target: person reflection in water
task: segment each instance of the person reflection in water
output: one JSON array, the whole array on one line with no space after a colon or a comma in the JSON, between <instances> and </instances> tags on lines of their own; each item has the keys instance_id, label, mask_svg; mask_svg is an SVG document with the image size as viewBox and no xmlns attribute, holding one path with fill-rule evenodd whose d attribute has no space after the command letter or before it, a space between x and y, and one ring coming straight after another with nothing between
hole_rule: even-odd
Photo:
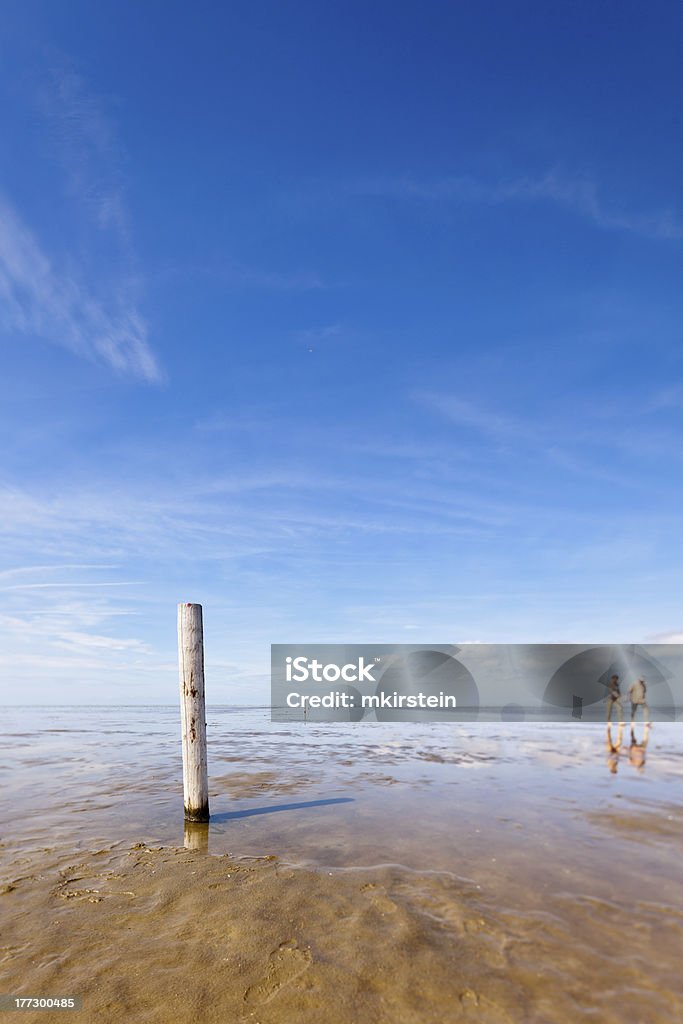
<instances>
[{"instance_id":1,"label":"person reflection in water","mask_svg":"<svg viewBox=\"0 0 683 1024\"><path fill-rule=\"evenodd\" d=\"M650 714L648 705L646 699L646 692L647 688L644 679L641 677L634 682L629 689L628 694L631 705L631 724L635 721L638 706L642 707L643 720L649 725L650 721Z\"/></svg>"},{"instance_id":2,"label":"person reflection in water","mask_svg":"<svg viewBox=\"0 0 683 1024\"><path fill-rule=\"evenodd\" d=\"M607 721L611 722L613 708L617 710L619 724L623 724L623 714L619 681L619 675L613 674L610 680L607 698Z\"/></svg>"},{"instance_id":3,"label":"person reflection in water","mask_svg":"<svg viewBox=\"0 0 683 1024\"><path fill-rule=\"evenodd\" d=\"M649 735L650 724L649 722L644 725L643 736L641 742L637 742L634 727L631 728L631 743L629 749L629 763L640 772L644 770L646 759L646 751Z\"/></svg>"},{"instance_id":4,"label":"person reflection in water","mask_svg":"<svg viewBox=\"0 0 683 1024\"><path fill-rule=\"evenodd\" d=\"M618 731L615 739L612 735L612 727L610 723L607 726L606 747L607 751L607 764L609 769L612 774L616 774L618 769L619 756L621 751L623 732L623 723L619 723Z\"/></svg>"}]
</instances>

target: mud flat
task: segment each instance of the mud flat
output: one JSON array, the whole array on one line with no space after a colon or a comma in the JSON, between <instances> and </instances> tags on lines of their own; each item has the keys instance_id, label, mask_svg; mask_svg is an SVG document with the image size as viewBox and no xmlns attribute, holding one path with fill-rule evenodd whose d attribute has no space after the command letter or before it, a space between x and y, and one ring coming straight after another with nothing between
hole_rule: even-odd
<instances>
[{"instance_id":1,"label":"mud flat","mask_svg":"<svg viewBox=\"0 0 683 1024\"><path fill-rule=\"evenodd\" d=\"M67 865L35 860L27 873L5 884L2 896L2 970L4 991L82 996L84 1007L76 1016L89 1021L260 1021L264 1024L297 1021L405 1021L569 1022L586 1017L602 1021L667 1022L683 1018L683 996L675 951L681 948L683 917L662 904L632 900L617 902L562 894L549 906L498 906L478 885L443 871L414 871L398 864L328 871L287 867L275 859L247 859L142 845L88 852ZM47 1013L21 1014L21 1018L45 1021Z\"/></svg>"},{"instance_id":2,"label":"mud flat","mask_svg":"<svg viewBox=\"0 0 683 1024\"><path fill-rule=\"evenodd\" d=\"M25 996L82 998L83 1010L23 1012L12 1021L195 1022L433 1024L458 1020L511 1024L568 1024L583 1020L611 1024L662 1024L683 1019L680 952L683 947L683 878L681 874L683 759L678 727L662 728L648 750L646 770L632 771L625 757L614 775L600 729L454 730L276 729L260 715L232 717L222 735L214 729L211 793L212 823L183 835L175 715L164 726L155 710L144 723L98 714L78 736L57 726L15 734L20 771L4 798L23 796L22 816L8 814L0 851L0 992Z\"/></svg>"}]
</instances>

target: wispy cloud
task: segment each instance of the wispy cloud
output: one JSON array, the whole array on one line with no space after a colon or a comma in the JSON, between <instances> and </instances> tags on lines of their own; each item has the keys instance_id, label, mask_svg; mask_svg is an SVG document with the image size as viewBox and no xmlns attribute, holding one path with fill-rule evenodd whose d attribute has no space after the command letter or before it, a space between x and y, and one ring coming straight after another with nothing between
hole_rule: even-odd
<instances>
[{"instance_id":1,"label":"wispy cloud","mask_svg":"<svg viewBox=\"0 0 683 1024\"><path fill-rule=\"evenodd\" d=\"M118 565L112 564L70 563L63 564L28 565L0 571L0 581L7 579L40 573L49 573L76 570L108 570L117 569Z\"/></svg>"},{"instance_id":2,"label":"wispy cloud","mask_svg":"<svg viewBox=\"0 0 683 1024\"><path fill-rule=\"evenodd\" d=\"M632 232L646 237L675 240L683 238L683 225L672 209L642 212L619 208L615 203L605 201L596 182L589 177L568 177L552 171L540 176L521 176L499 181L489 182L466 176L451 176L429 180L419 180L408 176L376 179L354 183L349 190L355 194L408 200L443 201L466 203L499 204L510 202L550 202L573 211L591 222L599 228Z\"/></svg>"},{"instance_id":3,"label":"wispy cloud","mask_svg":"<svg viewBox=\"0 0 683 1024\"><path fill-rule=\"evenodd\" d=\"M299 332L299 336L304 340L324 340L330 338L339 336L342 331L341 324L337 323L320 327L310 328Z\"/></svg>"},{"instance_id":4,"label":"wispy cloud","mask_svg":"<svg viewBox=\"0 0 683 1024\"><path fill-rule=\"evenodd\" d=\"M645 407L648 412L657 412L665 410L683 410L683 385L679 384L664 388L660 390L650 398Z\"/></svg>"},{"instance_id":5,"label":"wispy cloud","mask_svg":"<svg viewBox=\"0 0 683 1024\"><path fill-rule=\"evenodd\" d=\"M125 187L123 169L125 155L112 120L107 114L102 102L89 88L84 78L71 67L67 59L63 57L48 71L45 79L38 88L38 106L50 124L50 138L65 175L67 192L85 206L100 229L112 231L123 244L130 241L130 221L124 197Z\"/></svg>"},{"instance_id":6,"label":"wispy cloud","mask_svg":"<svg viewBox=\"0 0 683 1024\"><path fill-rule=\"evenodd\" d=\"M56 645L70 650L97 651L134 651L145 654L151 652L150 645L136 639L118 638L97 634L66 630L61 632L55 640Z\"/></svg>"},{"instance_id":7,"label":"wispy cloud","mask_svg":"<svg viewBox=\"0 0 683 1024\"><path fill-rule=\"evenodd\" d=\"M299 292L316 291L327 287L326 283L317 272L304 269L278 269L252 265L236 259L222 259L214 263L192 264L180 262L169 262L156 271L155 278L161 281L171 280L185 283L189 280L198 278L211 281L232 290L247 290L281 292Z\"/></svg>"},{"instance_id":8,"label":"wispy cloud","mask_svg":"<svg viewBox=\"0 0 683 1024\"><path fill-rule=\"evenodd\" d=\"M64 347L80 356L105 362L119 372L132 374L148 381L159 381L160 369L149 344L147 327L139 311L126 294L122 283L100 300L88 286L71 275L55 269L36 238L7 200L0 196L0 328L10 334L39 338Z\"/></svg>"},{"instance_id":9,"label":"wispy cloud","mask_svg":"<svg viewBox=\"0 0 683 1024\"><path fill-rule=\"evenodd\" d=\"M131 628L129 619L140 614L135 610L130 581L106 579L97 581L82 579L82 570L110 570L116 567L74 562L66 564L23 566L3 574L12 578L33 578L32 582L0 587L4 597L3 610L0 614L0 632L6 650L10 651L15 679L25 678L40 688L45 686L45 696L52 692L56 680L67 685L69 677L101 679L107 674L128 671L137 675L158 658L149 643L124 633ZM44 582L46 576L60 575L61 581Z\"/></svg>"},{"instance_id":10,"label":"wispy cloud","mask_svg":"<svg viewBox=\"0 0 683 1024\"><path fill-rule=\"evenodd\" d=\"M400 623L419 624L425 633L456 628L479 636L484 617L493 631L492 609L497 603L510 618L510 592L491 599L482 587L512 586L517 574L508 570L516 550L534 566L539 557L552 565L552 582L533 579L536 591L515 604L519 620L557 588L557 573L572 583L584 609L586 572L602 559L609 568L637 556L636 569L650 578L655 555L649 545L660 545L668 525L650 509L606 521L602 504L596 510L582 495L577 502L563 500L552 486L537 494L506 487L505 492L485 491L440 475L419 482L402 457L398 472L387 477L353 467L321 470L314 460L284 462L275 454L270 465L253 466L248 459L228 477L216 479L214 471L183 473L182 488L169 472L135 481L89 475L86 484L72 479L56 498L47 487L0 489L0 541L17 561L0 580L3 597L0 624L3 648L16 676L37 701L71 693L75 679L91 700L149 700L153 680L155 699L174 695L174 605L177 600L200 600L213 621L211 661L216 682L234 699L235 673L216 673L218 663L250 665L255 659L266 677L268 643L307 630L330 639L368 639L380 629L390 636ZM503 430L502 417L484 417L472 407L453 406L450 413L487 430ZM359 611L356 604L369 585L373 591L374 607ZM254 702L254 687L240 682L240 698ZM576 538L591 548L583 560L576 553ZM434 605L427 610L419 606L426 593ZM384 621L376 614L386 603L390 609ZM330 600L330 579L339 590ZM311 593L320 607L311 612Z\"/></svg>"},{"instance_id":11,"label":"wispy cloud","mask_svg":"<svg viewBox=\"0 0 683 1024\"><path fill-rule=\"evenodd\" d=\"M297 340L308 348L309 351L314 351L318 345L328 343L331 341L340 339L342 335L342 326L338 323L301 330L296 333Z\"/></svg>"},{"instance_id":12,"label":"wispy cloud","mask_svg":"<svg viewBox=\"0 0 683 1024\"><path fill-rule=\"evenodd\" d=\"M321 289L325 286L317 272L302 270L292 270L288 271L261 269L234 261L215 271L215 274L231 286L243 288L251 288L278 291L305 291Z\"/></svg>"},{"instance_id":13,"label":"wispy cloud","mask_svg":"<svg viewBox=\"0 0 683 1024\"><path fill-rule=\"evenodd\" d=\"M8 196L0 194L0 328L16 342L19 336L47 341L83 357L106 364L116 371L153 383L161 378L161 370L149 343L148 328L139 306L140 281L132 248L130 219L125 207L121 149L113 125L105 115L101 102L87 87L85 81L63 63L49 73L36 88L38 108L46 119L51 154L63 172L70 210L94 230L101 242L89 246L87 233L79 237L79 256L69 249L68 233L61 232L62 250L57 257ZM54 191L59 194L59 175L52 174Z\"/></svg>"},{"instance_id":14,"label":"wispy cloud","mask_svg":"<svg viewBox=\"0 0 683 1024\"><path fill-rule=\"evenodd\" d=\"M664 644L683 644L683 630L676 631L672 631L654 634L646 638L649 642Z\"/></svg>"},{"instance_id":15,"label":"wispy cloud","mask_svg":"<svg viewBox=\"0 0 683 1024\"><path fill-rule=\"evenodd\" d=\"M529 437L531 433L530 426L508 415L488 409L473 402L454 396L429 392L416 392L413 398L451 422L476 431L488 437L499 441L522 437Z\"/></svg>"},{"instance_id":16,"label":"wispy cloud","mask_svg":"<svg viewBox=\"0 0 683 1024\"><path fill-rule=\"evenodd\" d=\"M77 583L71 582L66 583L48 582L17 584L4 587L0 585L0 592L22 590L45 589L71 590L85 588L90 588L115 587L143 585L143 581L117 581L113 582L81 582Z\"/></svg>"},{"instance_id":17,"label":"wispy cloud","mask_svg":"<svg viewBox=\"0 0 683 1024\"><path fill-rule=\"evenodd\" d=\"M441 420L448 430L447 436L466 449L470 457L482 470L480 477L468 476L474 486L490 486L492 475L505 480L507 490L516 489L514 467L524 481L532 467L554 476L563 488L573 477L582 482L580 486L591 487L597 482L617 488L637 503L647 480L649 490L658 489L673 464L681 461L680 428L653 430L648 420L653 409L645 402L641 419L630 406L606 420L598 400L588 408L556 405L551 409L541 406L520 415L490 401L486 397L467 399L445 392L419 391L412 394L414 400Z\"/></svg>"},{"instance_id":18,"label":"wispy cloud","mask_svg":"<svg viewBox=\"0 0 683 1024\"><path fill-rule=\"evenodd\" d=\"M175 694L175 677L168 665L174 649L173 621L175 600L203 600L214 619L226 614L237 631L228 642L214 632L213 671L224 653L235 659L235 637L244 629L246 662L253 658L253 650L265 651L273 636L296 630L295 614L288 605L322 582L330 563L352 570L348 543L401 545L427 528L453 540L482 527L475 509L431 509L427 498L419 516L387 501L386 484L342 476L326 478L275 461L270 472L236 472L233 478L218 479L212 474L185 479L182 494L170 479L131 483L127 488L106 479L71 486L57 497L16 488L0 488L0 542L18 561L0 580L4 603L0 615L0 637L15 674L36 699L69 693L75 678L92 699L143 699L138 685L142 673L156 677L157 693ZM358 571L368 572L373 563L366 552L357 556ZM199 587L193 568L201 562L206 569ZM253 700L253 691L244 683L243 698ZM234 672L230 672L230 693L234 696ZM114 686L112 698L102 688Z\"/></svg>"}]
</instances>

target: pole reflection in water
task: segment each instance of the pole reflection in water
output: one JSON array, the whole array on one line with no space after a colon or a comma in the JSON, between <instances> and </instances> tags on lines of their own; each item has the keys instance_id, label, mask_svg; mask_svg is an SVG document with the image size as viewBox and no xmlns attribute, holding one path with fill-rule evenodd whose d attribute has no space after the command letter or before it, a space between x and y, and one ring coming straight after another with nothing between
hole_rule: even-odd
<instances>
[{"instance_id":1,"label":"pole reflection in water","mask_svg":"<svg viewBox=\"0 0 683 1024\"><path fill-rule=\"evenodd\" d=\"M185 849L208 853L209 841L209 824L184 821L184 847Z\"/></svg>"}]
</instances>

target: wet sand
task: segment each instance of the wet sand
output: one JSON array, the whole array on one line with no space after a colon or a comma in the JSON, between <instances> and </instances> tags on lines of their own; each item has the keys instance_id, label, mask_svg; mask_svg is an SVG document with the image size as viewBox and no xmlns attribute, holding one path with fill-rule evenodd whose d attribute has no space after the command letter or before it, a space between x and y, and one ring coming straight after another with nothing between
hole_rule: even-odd
<instances>
[{"instance_id":1,"label":"wet sand","mask_svg":"<svg viewBox=\"0 0 683 1024\"><path fill-rule=\"evenodd\" d=\"M86 729L60 731L58 712L31 733L14 717L8 723L20 752L15 792L24 793L24 813L5 828L0 855L0 992L30 995L79 995L83 1011L22 1013L16 1020L263 1022L528 1022L613 1021L655 1024L683 1019L683 877L681 872L683 745L678 726L663 726L649 744L645 771L633 771L625 755L616 775L608 770L602 729L595 727L456 727L272 726L261 712L215 716L210 732L212 825L184 831L178 819L177 738L173 712L94 713Z\"/></svg>"}]
</instances>

